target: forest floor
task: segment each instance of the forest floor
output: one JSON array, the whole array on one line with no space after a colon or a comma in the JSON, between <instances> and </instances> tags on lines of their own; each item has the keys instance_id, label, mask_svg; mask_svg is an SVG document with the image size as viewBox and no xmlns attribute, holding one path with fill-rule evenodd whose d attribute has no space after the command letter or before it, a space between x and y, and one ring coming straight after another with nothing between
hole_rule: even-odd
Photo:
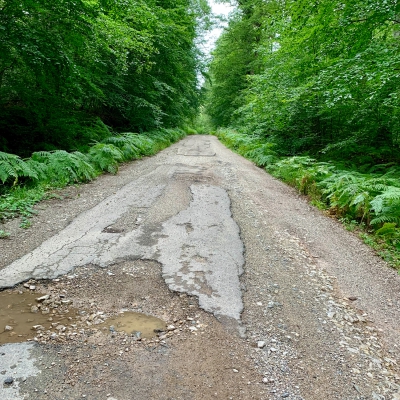
<instances>
[{"instance_id":1,"label":"forest floor","mask_svg":"<svg viewBox=\"0 0 400 400\"><path fill-rule=\"evenodd\" d=\"M7 308L7 296L49 296L29 305L32 326L37 315L46 321L35 325L34 340L18 343L17 324L9 315L8 330L0 334L0 395L1 399L185 399L373 399L400 400L400 277L355 236L336 221L310 205L304 197L220 144L214 136L190 136L155 156L124 165L117 176L105 175L89 184L66 188L58 192L60 197L39 203L29 231L21 229L17 220L7 222L3 228L12 235L0 241L0 312ZM153 339L118 331L108 319L122 312L143 312L161 319L167 324Z\"/></svg>"}]
</instances>

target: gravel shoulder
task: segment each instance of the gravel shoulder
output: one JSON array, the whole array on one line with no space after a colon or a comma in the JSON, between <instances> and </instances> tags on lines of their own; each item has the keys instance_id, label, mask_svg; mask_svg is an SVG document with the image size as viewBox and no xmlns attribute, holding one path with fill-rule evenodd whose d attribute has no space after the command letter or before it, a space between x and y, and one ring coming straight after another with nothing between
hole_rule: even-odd
<instances>
[{"instance_id":1,"label":"gravel shoulder","mask_svg":"<svg viewBox=\"0 0 400 400\"><path fill-rule=\"evenodd\" d=\"M310 205L293 190L221 145L215 137L191 136L152 157L124 165L117 176L105 175L90 184L66 188L58 192L60 197L40 203L29 230L19 229L17 220L6 223L3 229L11 233L10 240L0 240L0 282L8 291L29 291L21 283L31 278L36 292L68 298L77 309L86 313L55 337L53 332L39 332L34 343L1 346L0 369L4 376L15 376L15 382L0 389L0 397L8 399L153 399L369 399L400 400L400 377L397 364L400 359L400 277L357 238L338 223ZM87 315L116 315L122 310L143 312L163 319L172 328L148 341L98 327L87 319ZM21 355L13 368L7 360L17 349ZM32 372L24 376L19 372L25 364ZM82 257L68 259L79 247ZM61 256L58 247L72 250Z\"/></svg>"}]
</instances>

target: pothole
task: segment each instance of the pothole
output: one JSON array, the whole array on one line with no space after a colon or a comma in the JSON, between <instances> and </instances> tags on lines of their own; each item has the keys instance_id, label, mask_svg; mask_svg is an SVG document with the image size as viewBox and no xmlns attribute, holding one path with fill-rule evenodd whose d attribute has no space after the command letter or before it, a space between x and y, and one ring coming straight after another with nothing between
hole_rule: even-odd
<instances>
[{"instance_id":1,"label":"pothole","mask_svg":"<svg viewBox=\"0 0 400 400\"><path fill-rule=\"evenodd\" d=\"M76 318L77 311L69 306L71 301L60 297L57 299L48 295L30 292L22 292L5 291L0 293L0 345L7 343L15 343L33 340L37 335L41 335L43 331L54 330L61 331L66 329L65 325L69 323Z\"/></svg>"},{"instance_id":2,"label":"pothole","mask_svg":"<svg viewBox=\"0 0 400 400\"><path fill-rule=\"evenodd\" d=\"M124 312L117 316L109 318L102 324L99 326L109 327L111 331L121 331L131 335L133 334L140 338L150 339L156 336L158 332L164 332L166 329L166 323L162 320L156 317L136 312Z\"/></svg>"},{"instance_id":3,"label":"pothole","mask_svg":"<svg viewBox=\"0 0 400 400\"><path fill-rule=\"evenodd\" d=\"M103 312L91 313L84 310L78 310L72 307L72 300L66 298L64 294L43 294L35 292L21 290L17 291L8 290L0 293L0 344L13 343L32 341L44 342L50 339L56 340L81 334L87 329L95 326L105 331L119 331L133 336L137 339L149 339L156 337L158 333L166 331L166 323L157 317L137 312L122 312L116 316L108 318Z\"/></svg>"}]
</instances>

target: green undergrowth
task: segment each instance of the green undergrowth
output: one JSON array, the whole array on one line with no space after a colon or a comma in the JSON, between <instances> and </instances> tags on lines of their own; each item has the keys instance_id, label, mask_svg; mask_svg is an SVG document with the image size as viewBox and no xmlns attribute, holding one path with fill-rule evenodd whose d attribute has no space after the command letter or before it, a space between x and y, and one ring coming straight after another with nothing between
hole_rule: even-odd
<instances>
[{"instance_id":1,"label":"green undergrowth","mask_svg":"<svg viewBox=\"0 0 400 400\"><path fill-rule=\"evenodd\" d=\"M56 196L54 190L59 189L72 184L88 182L94 179L103 172L117 173L120 163L138 159L144 156L150 156L171 145L190 133L180 129L163 129L142 134L126 133L109 137L102 141L92 144L87 153L75 152L70 153L62 150L35 152L29 159L22 159L16 155L0 152L0 222L20 216L21 220L21 227L26 228L30 226L30 217L35 213L34 205L44 199ZM0 239L9 237L8 233L0 229Z\"/></svg>"},{"instance_id":2,"label":"green undergrowth","mask_svg":"<svg viewBox=\"0 0 400 400\"><path fill-rule=\"evenodd\" d=\"M384 259L392 266L400 271L400 167L392 165L375 165L370 167L368 172L360 172L356 170L347 170L332 162L321 162L313 158L306 156L283 157L278 154L275 145L257 137L220 129L215 134L227 147L252 161L275 177L294 187L301 193L308 196L312 204L326 211L329 215L334 216L344 223L347 229L354 231Z\"/></svg>"}]
</instances>

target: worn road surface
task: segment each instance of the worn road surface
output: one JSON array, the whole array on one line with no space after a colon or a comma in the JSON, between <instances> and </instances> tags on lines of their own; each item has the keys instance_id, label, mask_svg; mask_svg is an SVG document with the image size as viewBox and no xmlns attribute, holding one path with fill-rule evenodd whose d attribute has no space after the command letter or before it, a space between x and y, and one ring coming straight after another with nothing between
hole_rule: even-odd
<instances>
[{"instance_id":1,"label":"worn road surface","mask_svg":"<svg viewBox=\"0 0 400 400\"><path fill-rule=\"evenodd\" d=\"M214 136L190 136L153 157L124 165L117 176L103 176L92 183L62 190L56 198L42 202L29 230L19 229L17 220L8 222L2 229L12 233L9 240L0 240L0 288L8 293L32 292L50 296L37 311L49 316L50 327L36 327L35 339L21 343L8 343L0 346L0 399L137 399L342 399L400 400L400 277L357 238L335 221L311 206L293 190L221 145ZM151 340L111 329L106 319L117 315L122 311L142 312L163 319L168 327ZM64 314L63 323L54 322Z\"/></svg>"}]
</instances>

